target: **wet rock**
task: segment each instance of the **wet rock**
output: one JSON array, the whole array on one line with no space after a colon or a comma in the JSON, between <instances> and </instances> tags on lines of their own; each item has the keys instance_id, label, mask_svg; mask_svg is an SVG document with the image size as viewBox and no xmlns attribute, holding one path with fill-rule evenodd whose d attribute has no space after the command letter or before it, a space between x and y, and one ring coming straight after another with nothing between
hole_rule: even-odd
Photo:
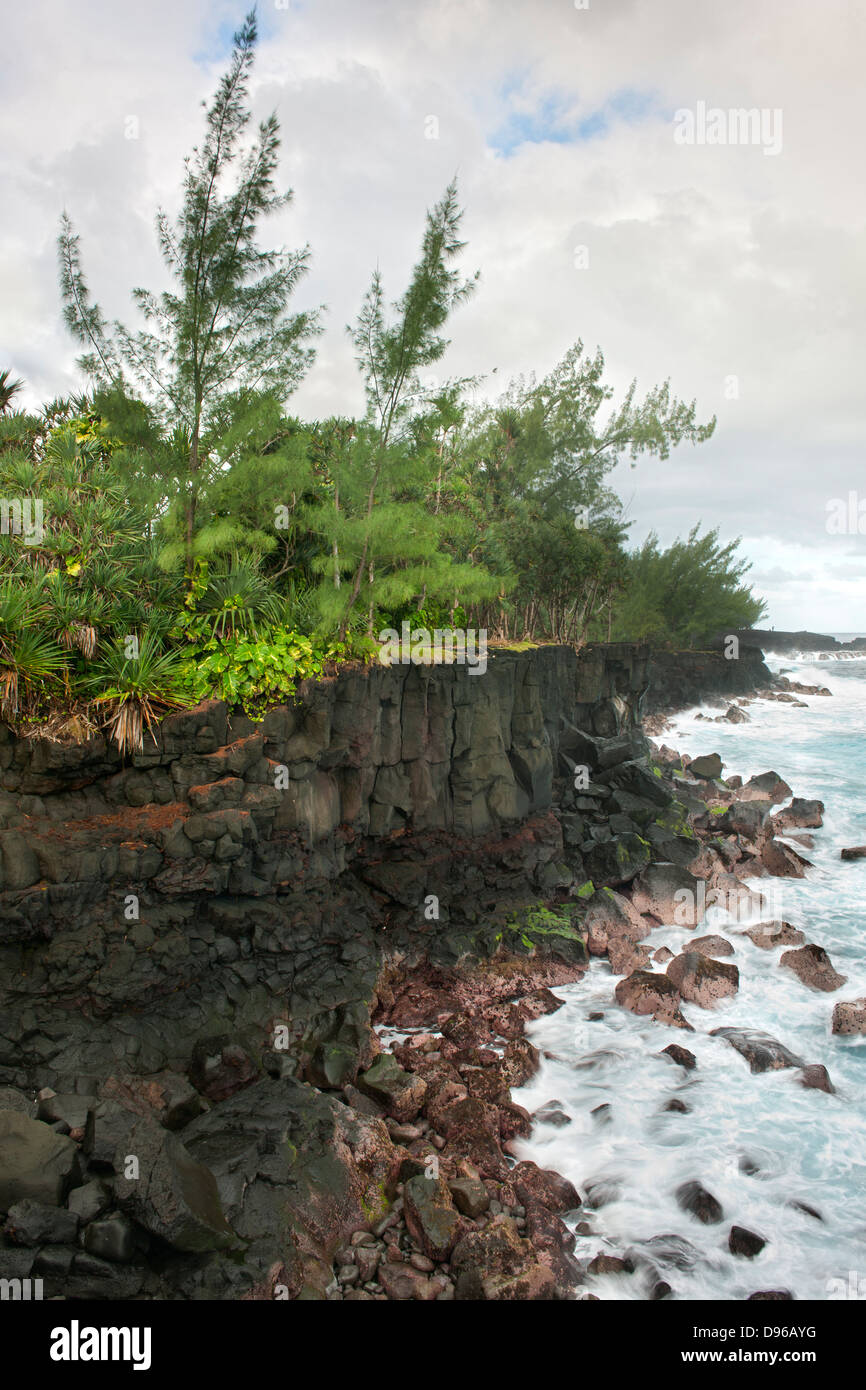
<instances>
[{"instance_id":1,"label":"wet rock","mask_svg":"<svg viewBox=\"0 0 866 1390\"><path fill-rule=\"evenodd\" d=\"M755 1292L749 1295L746 1301L793 1301L793 1295L790 1291L783 1289L779 1290L767 1290Z\"/></svg>"},{"instance_id":2,"label":"wet rock","mask_svg":"<svg viewBox=\"0 0 866 1390\"><path fill-rule=\"evenodd\" d=\"M98 1217L111 1206L111 1197L104 1184L98 1180L93 1180L70 1191L67 1201L68 1210L76 1215L83 1226Z\"/></svg>"},{"instance_id":3,"label":"wet rock","mask_svg":"<svg viewBox=\"0 0 866 1390\"><path fill-rule=\"evenodd\" d=\"M732 1254L748 1258L755 1258L765 1247L767 1242L763 1237L740 1226L734 1225L729 1232L728 1248Z\"/></svg>"},{"instance_id":4,"label":"wet rock","mask_svg":"<svg viewBox=\"0 0 866 1390\"><path fill-rule=\"evenodd\" d=\"M509 1177L515 1191L521 1202L537 1201L554 1213L561 1214L574 1210L582 1205L580 1195L569 1180L553 1170L542 1169L530 1161L521 1161L511 1171Z\"/></svg>"},{"instance_id":5,"label":"wet rock","mask_svg":"<svg viewBox=\"0 0 866 1390\"><path fill-rule=\"evenodd\" d=\"M612 891L597 890L589 899L583 924L587 934L587 948L592 955L602 955L607 952L611 943L616 940L637 942L647 935L649 926L629 900L623 896Z\"/></svg>"},{"instance_id":6,"label":"wet rock","mask_svg":"<svg viewBox=\"0 0 866 1390\"><path fill-rule=\"evenodd\" d=\"M613 1116L612 1107L607 1102L593 1108L590 1113L595 1123L600 1125L610 1123Z\"/></svg>"},{"instance_id":7,"label":"wet rock","mask_svg":"<svg viewBox=\"0 0 866 1390\"><path fill-rule=\"evenodd\" d=\"M676 957L667 967L667 977L677 989L682 999L696 1004L705 1009L711 1008L720 999L733 996L739 989L739 972L736 966L723 963L699 952L689 950Z\"/></svg>"},{"instance_id":8,"label":"wet rock","mask_svg":"<svg viewBox=\"0 0 866 1390\"><path fill-rule=\"evenodd\" d=\"M571 1123L571 1118L564 1110L562 1102L554 1100L549 1102L533 1113L532 1118L538 1124L550 1125L557 1128L565 1127Z\"/></svg>"},{"instance_id":9,"label":"wet rock","mask_svg":"<svg viewBox=\"0 0 866 1390\"><path fill-rule=\"evenodd\" d=\"M423 1106L427 1091L426 1083L420 1076L404 1071L390 1054L384 1052L368 1070L360 1075L357 1082L358 1089L383 1106L391 1117L401 1122L413 1120Z\"/></svg>"},{"instance_id":10,"label":"wet rock","mask_svg":"<svg viewBox=\"0 0 866 1390\"><path fill-rule=\"evenodd\" d=\"M441 1286L433 1281L425 1274L415 1269L409 1264L383 1264L379 1266L378 1281L389 1298L398 1301L431 1301L436 1298L441 1290Z\"/></svg>"},{"instance_id":11,"label":"wet rock","mask_svg":"<svg viewBox=\"0 0 866 1390\"><path fill-rule=\"evenodd\" d=\"M584 857L584 865L586 873L593 883L600 887L615 887L629 882L650 863L651 853L648 843L633 833L626 833L596 844Z\"/></svg>"},{"instance_id":12,"label":"wet rock","mask_svg":"<svg viewBox=\"0 0 866 1390\"><path fill-rule=\"evenodd\" d=\"M74 1142L66 1136L57 1133L46 1124L15 1111L1 1111L0 1116L0 1211L7 1211L17 1203L29 1198L48 1205L59 1206L63 1201L67 1190L80 1171L78 1151Z\"/></svg>"},{"instance_id":13,"label":"wet rock","mask_svg":"<svg viewBox=\"0 0 866 1390\"><path fill-rule=\"evenodd\" d=\"M690 1181L678 1187L675 1194L676 1200L681 1209L691 1214L703 1224L715 1224L723 1220L723 1209L718 1200L697 1181Z\"/></svg>"},{"instance_id":14,"label":"wet rock","mask_svg":"<svg viewBox=\"0 0 866 1390\"><path fill-rule=\"evenodd\" d=\"M783 878L804 878L806 869L812 864L790 847L771 837L764 841L760 850L760 862L770 875Z\"/></svg>"},{"instance_id":15,"label":"wet rock","mask_svg":"<svg viewBox=\"0 0 866 1390\"><path fill-rule=\"evenodd\" d=\"M687 1049L677 1044L670 1044L662 1050L662 1054L669 1057L677 1064L681 1066L687 1071L691 1071L695 1069L697 1065L696 1057Z\"/></svg>"},{"instance_id":16,"label":"wet rock","mask_svg":"<svg viewBox=\"0 0 866 1390\"><path fill-rule=\"evenodd\" d=\"M823 1222L824 1218L818 1210L805 1202L798 1200L790 1200L786 1205L793 1209L802 1213L819 1222Z\"/></svg>"},{"instance_id":17,"label":"wet rock","mask_svg":"<svg viewBox=\"0 0 866 1390\"><path fill-rule=\"evenodd\" d=\"M837 973L833 967L827 952L821 947L812 942L799 949L787 951L780 957L779 965L793 971L803 983L811 988L824 992L831 992L841 987L846 981L846 977Z\"/></svg>"},{"instance_id":18,"label":"wet rock","mask_svg":"<svg viewBox=\"0 0 866 1390\"><path fill-rule=\"evenodd\" d=\"M602 1253L600 1253L591 1260L586 1270L592 1276L612 1274L630 1274L634 1272L634 1265L627 1259Z\"/></svg>"},{"instance_id":19,"label":"wet rock","mask_svg":"<svg viewBox=\"0 0 866 1390\"><path fill-rule=\"evenodd\" d=\"M601 1178L586 1184L585 1206L592 1211L599 1210L613 1202L618 1201L622 1194L622 1188L620 1182L616 1179Z\"/></svg>"},{"instance_id":20,"label":"wet rock","mask_svg":"<svg viewBox=\"0 0 866 1390\"><path fill-rule=\"evenodd\" d=\"M47 1244L73 1244L77 1237L79 1221L75 1214L63 1208L30 1199L26 1199L11 1206L3 1229L6 1238L16 1245L33 1246Z\"/></svg>"},{"instance_id":21,"label":"wet rock","mask_svg":"<svg viewBox=\"0 0 866 1390\"><path fill-rule=\"evenodd\" d=\"M840 858L845 861L850 861L866 859L866 846L859 846L841 849Z\"/></svg>"},{"instance_id":22,"label":"wet rock","mask_svg":"<svg viewBox=\"0 0 866 1390\"><path fill-rule=\"evenodd\" d=\"M660 947L657 951L653 953L652 960L657 963L664 964L668 962L674 958L674 952L667 947Z\"/></svg>"},{"instance_id":23,"label":"wet rock","mask_svg":"<svg viewBox=\"0 0 866 1390\"><path fill-rule=\"evenodd\" d=\"M778 832L791 828L819 828L823 823L824 803L819 800L809 800L795 797L789 806L777 813L771 818L774 829Z\"/></svg>"},{"instance_id":24,"label":"wet rock","mask_svg":"<svg viewBox=\"0 0 866 1390\"><path fill-rule=\"evenodd\" d=\"M721 777L723 764L720 755L716 753L699 756L688 763L688 772L696 777L707 780L715 780Z\"/></svg>"},{"instance_id":25,"label":"wet rock","mask_svg":"<svg viewBox=\"0 0 866 1390\"><path fill-rule=\"evenodd\" d=\"M834 1006L832 1018L832 1032L836 1035L866 1035L866 997L853 1000L840 1002Z\"/></svg>"},{"instance_id":26,"label":"wet rock","mask_svg":"<svg viewBox=\"0 0 866 1390\"><path fill-rule=\"evenodd\" d=\"M680 1010L680 994L673 980L666 975L661 975L646 971L637 971L617 984L614 997L621 1006L640 1016L647 1015L654 1017L657 1021L693 1031Z\"/></svg>"},{"instance_id":27,"label":"wet rock","mask_svg":"<svg viewBox=\"0 0 866 1390\"><path fill-rule=\"evenodd\" d=\"M738 796L740 800L760 800L767 799L773 803L778 803L792 796L792 790L784 780L774 771L771 771L751 777L746 784L739 789Z\"/></svg>"},{"instance_id":28,"label":"wet rock","mask_svg":"<svg viewBox=\"0 0 866 1390\"><path fill-rule=\"evenodd\" d=\"M135 1252L135 1238L133 1226L121 1213L113 1213L109 1218L93 1220L84 1230L84 1248L90 1254L113 1263L127 1263L132 1260Z\"/></svg>"},{"instance_id":29,"label":"wet rock","mask_svg":"<svg viewBox=\"0 0 866 1390\"><path fill-rule=\"evenodd\" d=\"M688 944L688 949L710 957L729 956L734 954L734 948L730 942L718 935L708 935L690 940Z\"/></svg>"},{"instance_id":30,"label":"wet rock","mask_svg":"<svg viewBox=\"0 0 866 1390\"><path fill-rule=\"evenodd\" d=\"M626 940L614 940L609 943L608 956L611 973L618 976L628 975L636 970L643 969L650 963L650 950L644 946L637 946Z\"/></svg>"},{"instance_id":31,"label":"wet rock","mask_svg":"<svg viewBox=\"0 0 866 1390\"><path fill-rule=\"evenodd\" d=\"M557 1298L556 1279L551 1268L538 1262L530 1242L520 1237L513 1221L506 1217L497 1217L482 1231L475 1231L463 1237L452 1252L451 1267L457 1274L455 1295L458 1300L514 1301L548 1301Z\"/></svg>"},{"instance_id":32,"label":"wet rock","mask_svg":"<svg viewBox=\"0 0 866 1390\"><path fill-rule=\"evenodd\" d=\"M810 1064L804 1068L799 1079L801 1086L810 1089L818 1089L829 1094L836 1094L825 1065L819 1064Z\"/></svg>"},{"instance_id":33,"label":"wet rock","mask_svg":"<svg viewBox=\"0 0 866 1390\"><path fill-rule=\"evenodd\" d=\"M775 920L758 923L745 929L742 934L747 936L755 945L762 949L771 949L775 947L786 945L795 946L805 942L805 936L803 932L796 929L789 923L781 920Z\"/></svg>"},{"instance_id":34,"label":"wet rock","mask_svg":"<svg viewBox=\"0 0 866 1390\"><path fill-rule=\"evenodd\" d=\"M507 1043L498 1069L499 1074L506 1085L510 1087L520 1087L530 1080L537 1072L540 1062L540 1052L524 1037Z\"/></svg>"},{"instance_id":35,"label":"wet rock","mask_svg":"<svg viewBox=\"0 0 866 1390\"><path fill-rule=\"evenodd\" d=\"M713 1030L710 1035L723 1038L748 1061L751 1072L756 1074L790 1067L803 1068L805 1063L780 1042L770 1035L759 1030L737 1027L725 1027Z\"/></svg>"},{"instance_id":36,"label":"wet rock","mask_svg":"<svg viewBox=\"0 0 866 1390\"><path fill-rule=\"evenodd\" d=\"M451 1181L448 1185L454 1204L459 1212L474 1220L484 1213L490 1205L490 1198L484 1183L479 1180L465 1178Z\"/></svg>"},{"instance_id":37,"label":"wet rock","mask_svg":"<svg viewBox=\"0 0 866 1390\"><path fill-rule=\"evenodd\" d=\"M457 1238L460 1227L459 1217L447 1185L444 1180L417 1176L406 1182L404 1190L404 1212L408 1230L421 1246L425 1254L432 1260L441 1261L447 1258Z\"/></svg>"},{"instance_id":38,"label":"wet rock","mask_svg":"<svg viewBox=\"0 0 866 1390\"><path fill-rule=\"evenodd\" d=\"M634 882L632 897L632 905L638 912L650 914L660 922L667 925L697 926L703 915L702 902L698 878L686 869L672 863L661 862L650 865Z\"/></svg>"}]
</instances>

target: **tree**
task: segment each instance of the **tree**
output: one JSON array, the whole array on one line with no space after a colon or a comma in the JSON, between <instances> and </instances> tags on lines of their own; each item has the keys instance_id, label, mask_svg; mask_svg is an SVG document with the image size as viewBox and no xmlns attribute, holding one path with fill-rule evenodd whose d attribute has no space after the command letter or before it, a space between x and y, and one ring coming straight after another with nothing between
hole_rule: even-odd
<instances>
[{"instance_id":1,"label":"tree","mask_svg":"<svg viewBox=\"0 0 866 1390\"><path fill-rule=\"evenodd\" d=\"M24 382L20 379L11 379L9 370L0 371L0 415L6 414L10 409L15 396L23 389Z\"/></svg>"},{"instance_id":2,"label":"tree","mask_svg":"<svg viewBox=\"0 0 866 1390\"><path fill-rule=\"evenodd\" d=\"M288 314L288 301L308 267L309 251L263 250L255 242L259 221L288 205L292 192L277 193L274 180L280 143L278 119L274 113L259 125L257 136L245 150L242 139L250 120L248 88L257 37L255 11L251 11L235 36L231 62L208 109L204 141L187 160L182 207L174 226L162 209L156 219L159 248L176 288L159 294L136 288L132 296L146 326L134 332L118 321L109 325L98 305L92 303L81 266L78 237L65 213L58 242L65 322L88 350L79 362L100 387L139 393L152 407L164 428L165 449L152 455L154 472L171 496L165 524L171 542L163 558L170 565L182 558L188 586L192 583L195 558L226 542L225 532L209 532L202 524L199 509L224 467L220 444L229 405L234 423L259 410L263 396L284 400L307 369L313 355L306 341L318 331L318 313Z\"/></svg>"},{"instance_id":3,"label":"tree","mask_svg":"<svg viewBox=\"0 0 866 1390\"><path fill-rule=\"evenodd\" d=\"M693 645L723 630L733 631L755 625L765 613L766 607L742 581L751 564L735 557L740 538L721 546L717 527L700 537L697 524L685 541L678 540L663 552L655 534L651 534L640 548L629 556L624 594L616 609L614 628L616 637L628 640L649 638Z\"/></svg>"},{"instance_id":4,"label":"tree","mask_svg":"<svg viewBox=\"0 0 866 1390\"><path fill-rule=\"evenodd\" d=\"M382 563L394 574L401 569L401 554L415 571L397 581L403 593L433 581L437 541L443 522L435 522L422 507L404 500L403 507L416 509L398 512L400 490L409 484L408 472L423 462L412 425L427 404L418 371L442 358L449 341L440 332L452 311L469 297L479 276L465 281L453 264L465 244L459 240L460 219L456 183L452 180L439 203L428 212L420 257L403 297L395 304L393 322L387 322L382 277L376 270L355 327L349 329L364 378L368 405L366 422L342 442L338 457L340 474L331 514L323 519L337 577L345 570L348 583L325 595L332 610L339 609L339 637L344 637L359 599L368 614L368 630L372 630L374 587ZM479 577L467 572L463 578L473 582ZM375 597L384 598L381 582ZM392 585L390 601L398 596Z\"/></svg>"}]
</instances>

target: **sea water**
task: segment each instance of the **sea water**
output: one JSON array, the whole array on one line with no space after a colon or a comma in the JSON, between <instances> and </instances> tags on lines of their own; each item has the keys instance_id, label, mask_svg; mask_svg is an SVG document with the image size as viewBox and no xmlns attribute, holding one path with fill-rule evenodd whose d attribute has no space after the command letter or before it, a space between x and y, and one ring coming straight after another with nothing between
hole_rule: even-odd
<instances>
[{"instance_id":1,"label":"sea water","mask_svg":"<svg viewBox=\"0 0 866 1390\"><path fill-rule=\"evenodd\" d=\"M735 725L696 722L694 709L677 717L661 741L691 756L718 750L726 775L777 771L798 796L825 802L824 826L812 831L814 849L795 848L813 863L804 880L753 879L754 889L772 890L774 911L824 948L846 983L832 995L812 990L778 962L784 948L760 949L738 931L767 912L736 920L714 907L697 933L719 932L734 944L740 992L708 1011L687 1003L682 1008L695 1033L665 1026L619 1008L612 995L617 982L606 961L595 960L582 981L555 991L565 1007L529 1026L529 1037L547 1056L533 1080L513 1097L532 1112L554 1099L571 1122L560 1127L536 1122L519 1155L568 1176L583 1194L591 1186L597 1206L574 1214L569 1224L588 1219L593 1234L578 1236L575 1255L587 1263L596 1253L621 1254L659 1236L680 1238L651 1245L657 1275L642 1271L590 1278L584 1287L602 1299L646 1298L659 1275L679 1299L743 1300L756 1291L787 1289L798 1299L866 1299L866 1037L831 1035L834 1002L866 997L866 860L842 862L841 847L866 844L866 658L819 661L786 657L767 662L802 683L828 686L833 697L801 696L809 708L759 699L747 707L750 723ZM747 1061L711 1029L742 1025L769 1033L808 1063L825 1064L836 1094L802 1087L793 1069L751 1074ZM704 1226L675 1201L676 1188L695 1180L722 1204L723 1220ZM766 1247L752 1260L729 1252L728 1237L734 1223L763 1237ZM665 926L652 932L648 945L680 951L694 933L683 927ZM698 1061L689 1073L659 1054L669 1042L688 1047ZM665 1110L671 1098L685 1103L688 1113Z\"/></svg>"}]
</instances>

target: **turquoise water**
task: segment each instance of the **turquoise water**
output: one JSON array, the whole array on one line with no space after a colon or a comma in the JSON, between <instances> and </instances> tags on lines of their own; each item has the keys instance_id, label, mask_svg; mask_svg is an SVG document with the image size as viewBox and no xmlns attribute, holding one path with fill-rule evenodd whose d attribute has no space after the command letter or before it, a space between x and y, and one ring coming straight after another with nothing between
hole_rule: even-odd
<instances>
[{"instance_id":1,"label":"turquoise water","mask_svg":"<svg viewBox=\"0 0 866 1390\"><path fill-rule=\"evenodd\" d=\"M813 864L805 880L753 880L755 889L772 893L772 909L735 920L713 908L702 931L717 930L735 944L740 992L709 1012L688 1004L682 1009L697 1032L687 1033L636 1017L615 1005L610 966L597 960L581 983L556 991L566 1007L529 1028L534 1045L555 1054L514 1098L531 1111L556 1098L572 1122L563 1128L536 1125L520 1154L568 1175L583 1193L590 1183L604 1183L608 1201L588 1214L594 1234L578 1238L576 1253L583 1261L600 1252L620 1254L631 1244L669 1233L689 1241L682 1267L659 1268L678 1299L743 1299L756 1290L787 1288L799 1299L866 1298L866 1037L833 1037L830 1026L834 1002L866 996L866 861L840 862L840 847L866 843L866 660L794 661L788 658L768 662L803 683L827 685L833 698L804 696L808 710L761 700L748 707L751 723L731 726L695 722L693 709L678 717L663 742L690 755L718 750L730 774L750 775L774 768L799 796L824 800L825 821L812 850L801 850ZM781 948L763 951L735 931L769 915L781 916L826 950L846 983L832 995L811 990L778 964ZM752 1075L745 1060L709 1030L733 1024L768 1031L808 1062L824 1063L837 1090L833 1096L800 1087L792 1070ZM677 1206L673 1190L689 1180L698 1180L723 1204L723 1222L705 1227ZM602 1299L646 1298L649 1285L641 1272L595 1278L587 1287ZM746 1226L767 1241L755 1260L730 1255L726 1245L731 1224ZM657 1055L671 1041L688 1047L698 1059L690 1075ZM691 933L683 927L661 927L648 939L653 950L663 944L678 952ZM690 1107L685 1115L663 1109L673 1097ZM789 1205L801 1201L820 1213L821 1220ZM600 1104L611 1109L598 1117L590 1113Z\"/></svg>"}]
</instances>

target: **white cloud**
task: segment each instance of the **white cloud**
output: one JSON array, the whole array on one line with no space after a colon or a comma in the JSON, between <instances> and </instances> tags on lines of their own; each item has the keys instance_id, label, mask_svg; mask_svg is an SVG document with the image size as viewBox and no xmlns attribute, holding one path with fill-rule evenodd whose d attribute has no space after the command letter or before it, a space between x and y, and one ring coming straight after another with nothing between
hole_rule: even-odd
<instances>
[{"instance_id":1,"label":"white cloud","mask_svg":"<svg viewBox=\"0 0 866 1390\"><path fill-rule=\"evenodd\" d=\"M721 7L690 0L593 0L585 12L566 0L433 0L419 5L333 0L325 4L260 5L263 35L255 79L256 112L277 108L283 128L285 178L295 189L294 205L265 234L291 245L311 242L314 263L298 305L327 302L330 311L317 365L293 405L314 415L359 408L361 396L345 332L377 261L396 297L416 253L425 210L457 170L466 207L467 269L482 268L480 292L453 322L453 345L442 371L464 374L547 370L577 336L605 350L613 381L647 386L664 377L720 424L709 445L618 472L637 540L654 527L666 542L701 519L728 537L743 533L776 625L853 628L864 619L861 578L839 575L840 544L824 527L826 502L866 483L863 465L862 347L865 189L859 178L863 13L843 0L733 0ZM120 6L106 0L34 0L5 18L0 194L5 213L0 231L1 363L26 376L35 399L75 386L74 349L61 323L53 255L58 218L65 205L76 220L90 285L110 313L125 314L130 285L160 283L151 212L177 198L183 157L200 133L201 108L225 62L226 38L246 7L219 0ZM673 112L701 101L721 107L782 108L782 154L770 159L757 147L679 147L673 140ZM589 248L589 268L575 269L577 245ZM438 139L425 139L425 119L438 117ZM139 139L124 139L128 116L139 121ZM849 549L862 554L864 538L850 538ZM725 398L736 376L739 399Z\"/></svg>"}]
</instances>

